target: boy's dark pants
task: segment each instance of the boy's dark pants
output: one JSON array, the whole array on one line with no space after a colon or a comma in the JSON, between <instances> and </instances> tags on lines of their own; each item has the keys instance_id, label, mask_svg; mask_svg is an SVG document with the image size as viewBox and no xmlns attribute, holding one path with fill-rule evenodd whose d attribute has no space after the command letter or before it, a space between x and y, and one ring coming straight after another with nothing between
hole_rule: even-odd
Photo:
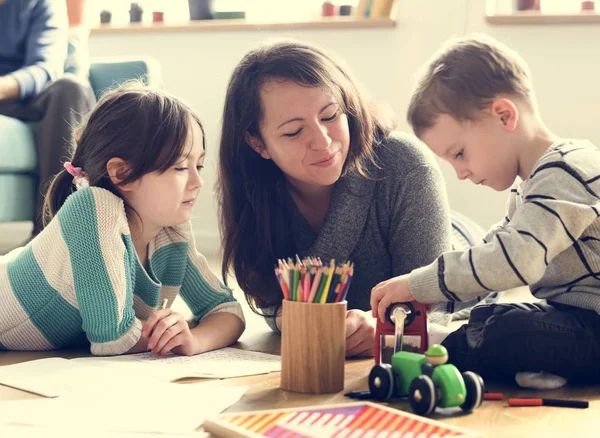
<instances>
[{"instance_id":1,"label":"boy's dark pants","mask_svg":"<svg viewBox=\"0 0 600 438\"><path fill-rule=\"evenodd\" d=\"M553 303L500 304L487 305L473 309L469 322L448 336L443 343L449 353L449 362L454 364L462 371L473 370L488 380L509 380L514 383L515 373L526 371L536 372L544 371L558 375L568 379L570 383L600 383L600 315L594 311Z\"/></svg>"}]
</instances>

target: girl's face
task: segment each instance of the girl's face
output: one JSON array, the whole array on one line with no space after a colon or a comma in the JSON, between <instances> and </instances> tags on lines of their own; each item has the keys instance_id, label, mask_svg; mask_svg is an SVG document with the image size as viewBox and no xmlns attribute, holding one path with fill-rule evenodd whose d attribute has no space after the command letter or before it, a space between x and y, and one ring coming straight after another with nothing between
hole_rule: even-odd
<instances>
[{"instance_id":1,"label":"girl's face","mask_svg":"<svg viewBox=\"0 0 600 438\"><path fill-rule=\"evenodd\" d=\"M164 227L179 225L190 220L193 206L203 184L203 180L199 173L203 166L205 154L203 147L203 138L201 129L196 122L191 120L186 147L183 154L179 161L163 173L153 172L145 175L133 183L125 193L126 198L129 203L142 218L144 229L159 230Z\"/></svg>"},{"instance_id":2,"label":"girl's face","mask_svg":"<svg viewBox=\"0 0 600 438\"><path fill-rule=\"evenodd\" d=\"M260 132L263 143L248 135L249 143L263 158L272 160L284 173L291 184L298 188L317 188L334 184L340 177L348 152L350 142L348 120L330 92L320 88L302 86L290 81L270 80L263 85L260 93L264 116L260 124Z\"/></svg>"}]
</instances>

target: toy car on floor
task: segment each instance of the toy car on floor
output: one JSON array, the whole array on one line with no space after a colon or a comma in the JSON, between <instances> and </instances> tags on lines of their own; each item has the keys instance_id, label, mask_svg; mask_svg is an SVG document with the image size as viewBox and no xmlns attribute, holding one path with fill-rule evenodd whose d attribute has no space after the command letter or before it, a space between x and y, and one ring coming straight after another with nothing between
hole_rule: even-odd
<instances>
[{"instance_id":1,"label":"toy car on floor","mask_svg":"<svg viewBox=\"0 0 600 438\"><path fill-rule=\"evenodd\" d=\"M416 414L428 416L437 408L459 407L466 411L471 411L480 406L483 399L484 389L483 379L476 373L468 371L461 374L454 365L446 363L448 359L447 349L440 345L433 345L423 354L405 351L398 351L392 356L391 365L383 363L377 364L372 368L369 377L369 389L374 398L381 401L386 401L393 397L408 397L411 408Z\"/></svg>"}]
</instances>

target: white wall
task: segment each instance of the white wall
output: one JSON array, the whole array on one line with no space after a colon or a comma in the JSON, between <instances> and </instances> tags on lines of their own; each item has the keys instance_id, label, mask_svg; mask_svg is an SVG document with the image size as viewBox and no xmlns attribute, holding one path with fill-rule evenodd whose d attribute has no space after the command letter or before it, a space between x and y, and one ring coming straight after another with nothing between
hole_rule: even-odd
<instances>
[{"instance_id":1,"label":"white wall","mask_svg":"<svg viewBox=\"0 0 600 438\"><path fill-rule=\"evenodd\" d=\"M91 35L90 45L92 56L143 54L155 57L162 65L165 88L189 101L198 111L207 131L209 147L205 177L206 184L195 211L195 229L200 249L208 254L218 248L218 234L215 204L212 188L215 178L215 161L225 89L232 70L246 51L266 39L290 37L316 44L338 53L350 66L358 78L375 97L389 102L401 117L401 129L407 130L408 126L404 120L409 92L415 70L450 36L463 33L480 32L488 33L516 49L530 63L543 117L554 132L565 137L588 138L600 146L600 124L596 119L596 102L600 93L598 45L600 38L600 25L489 26L484 20L485 9L483 0L398 0L398 27L390 29L276 31L200 32L141 34ZM458 181L449 165L442 164L452 208L466 213L486 228L503 217L506 194Z\"/></svg>"}]
</instances>

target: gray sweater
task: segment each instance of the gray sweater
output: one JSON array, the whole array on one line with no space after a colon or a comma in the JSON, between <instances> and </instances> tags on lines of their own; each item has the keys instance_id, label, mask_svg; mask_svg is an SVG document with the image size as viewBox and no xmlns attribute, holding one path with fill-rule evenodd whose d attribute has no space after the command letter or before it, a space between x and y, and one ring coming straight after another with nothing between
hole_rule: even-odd
<instances>
[{"instance_id":1,"label":"gray sweater","mask_svg":"<svg viewBox=\"0 0 600 438\"><path fill-rule=\"evenodd\" d=\"M408 273L414 269L429 264L444 251L450 249L450 216L443 178L433 155L418 139L394 132L375 149L380 168L370 166L371 180L355 174L346 176L336 183L330 207L321 229L316 233L300 213L283 183L279 187L280 203L277 207L290 221L289 237L300 256L317 256L326 261L334 258L339 261L352 260L355 264L355 272L347 298L349 309L370 310L370 299L371 289L380 282L395 276ZM266 320L275 331L274 317ZM272 315L274 309L268 309Z\"/></svg>"},{"instance_id":2,"label":"gray sweater","mask_svg":"<svg viewBox=\"0 0 600 438\"><path fill-rule=\"evenodd\" d=\"M482 244L465 251L455 251L444 254L428 266L412 271L409 281L410 289L417 300L424 303L440 301L463 301L486 292L503 290L528 284L534 297L600 312L600 151L587 141L563 141L554 144L540 157L528 179L515 185L510 194L507 214L503 221L491 230Z\"/></svg>"}]
</instances>

